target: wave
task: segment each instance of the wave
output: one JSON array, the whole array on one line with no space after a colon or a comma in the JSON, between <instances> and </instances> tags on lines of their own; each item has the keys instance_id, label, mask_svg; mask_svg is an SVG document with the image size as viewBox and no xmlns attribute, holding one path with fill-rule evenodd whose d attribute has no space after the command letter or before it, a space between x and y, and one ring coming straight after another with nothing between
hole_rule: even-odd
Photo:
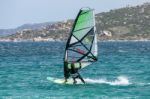
<instances>
[{"instance_id":1,"label":"wave","mask_svg":"<svg viewBox=\"0 0 150 99\"><path fill-rule=\"evenodd\" d=\"M144 86L150 86L150 83L135 83L135 85Z\"/></svg>"},{"instance_id":2,"label":"wave","mask_svg":"<svg viewBox=\"0 0 150 99\"><path fill-rule=\"evenodd\" d=\"M129 52L124 50L119 49L118 52L122 53Z\"/></svg>"},{"instance_id":3,"label":"wave","mask_svg":"<svg viewBox=\"0 0 150 99\"><path fill-rule=\"evenodd\" d=\"M116 80L112 81L106 80L108 79L93 79L87 78L83 79L86 80L84 81L90 84L96 84L94 83L99 84L104 84L115 85L119 85L126 86L131 84L128 79L127 77L123 76L118 76Z\"/></svg>"}]
</instances>

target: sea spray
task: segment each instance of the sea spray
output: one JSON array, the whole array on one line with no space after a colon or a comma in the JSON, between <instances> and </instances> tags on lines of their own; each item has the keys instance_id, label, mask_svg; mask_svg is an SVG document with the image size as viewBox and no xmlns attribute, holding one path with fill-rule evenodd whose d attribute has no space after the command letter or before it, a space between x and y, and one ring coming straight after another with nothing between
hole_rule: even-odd
<instances>
[{"instance_id":1,"label":"sea spray","mask_svg":"<svg viewBox=\"0 0 150 99\"><path fill-rule=\"evenodd\" d=\"M125 86L131 84L130 82L129 84L129 81L127 77L123 76L118 76L116 80L113 81L105 79L94 79L86 78L85 80L87 83L94 84L94 83L99 84L103 84L116 85L124 85Z\"/></svg>"}]
</instances>

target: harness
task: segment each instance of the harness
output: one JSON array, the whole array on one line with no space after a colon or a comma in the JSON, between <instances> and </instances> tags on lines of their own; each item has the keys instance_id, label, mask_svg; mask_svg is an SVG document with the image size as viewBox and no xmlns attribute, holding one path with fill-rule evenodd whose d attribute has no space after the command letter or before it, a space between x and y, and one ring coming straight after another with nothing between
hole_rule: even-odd
<instances>
[{"instance_id":1,"label":"harness","mask_svg":"<svg viewBox=\"0 0 150 99\"><path fill-rule=\"evenodd\" d=\"M69 75L73 78L77 78L78 77L78 73L73 73L75 74L71 74Z\"/></svg>"}]
</instances>

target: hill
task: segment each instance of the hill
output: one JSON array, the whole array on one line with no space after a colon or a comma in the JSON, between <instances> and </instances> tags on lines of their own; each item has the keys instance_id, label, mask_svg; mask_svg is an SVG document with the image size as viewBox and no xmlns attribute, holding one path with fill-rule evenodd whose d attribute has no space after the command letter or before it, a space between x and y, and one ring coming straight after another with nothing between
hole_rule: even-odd
<instances>
[{"instance_id":1,"label":"hill","mask_svg":"<svg viewBox=\"0 0 150 99\"><path fill-rule=\"evenodd\" d=\"M28 24L24 24L16 28L12 29L0 29L0 36L5 36L9 35L14 34L18 31L23 31L25 29L33 29L31 30L41 29L41 28L46 26L52 24L52 22L46 22L44 23L40 23ZM54 22L53 21L53 23L54 23Z\"/></svg>"},{"instance_id":2,"label":"hill","mask_svg":"<svg viewBox=\"0 0 150 99\"><path fill-rule=\"evenodd\" d=\"M111 10L108 12L104 12L96 14L96 24L98 36L99 40L144 40L142 39L150 40L150 3L144 3L143 5L133 6L135 7L129 6L123 8ZM19 30L14 34L2 38L0 39L15 40L29 40L33 41L50 40L66 40L70 31L71 28L74 20L68 20L66 21L59 22L43 25L41 25L40 28L24 28L20 30ZM109 34L109 36L106 36L106 34Z\"/></svg>"}]
</instances>

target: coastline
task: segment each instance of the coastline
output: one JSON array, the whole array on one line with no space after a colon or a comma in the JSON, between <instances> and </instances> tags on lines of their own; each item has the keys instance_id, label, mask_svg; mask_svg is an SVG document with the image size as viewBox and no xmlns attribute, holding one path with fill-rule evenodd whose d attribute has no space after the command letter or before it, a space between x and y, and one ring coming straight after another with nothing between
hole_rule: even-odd
<instances>
[{"instance_id":1,"label":"coastline","mask_svg":"<svg viewBox=\"0 0 150 99\"><path fill-rule=\"evenodd\" d=\"M66 42L66 40L56 39L58 40L37 40L39 41L31 40L0 40L0 44L2 42ZM150 40L148 39L142 39L138 40L98 40L98 42L150 42Z\"/></svg>"},{"instance_id":2,"label":"coastline","mask_svg":"<svg viewBox=\"0 0 150 99\"><path fill-rule=\"evenodd\" d=\"M148 39L145 39L141 40L104 40L100 41L100 40L97 42L150 42L150 40Z\"/></svg>"}]
</instances>

